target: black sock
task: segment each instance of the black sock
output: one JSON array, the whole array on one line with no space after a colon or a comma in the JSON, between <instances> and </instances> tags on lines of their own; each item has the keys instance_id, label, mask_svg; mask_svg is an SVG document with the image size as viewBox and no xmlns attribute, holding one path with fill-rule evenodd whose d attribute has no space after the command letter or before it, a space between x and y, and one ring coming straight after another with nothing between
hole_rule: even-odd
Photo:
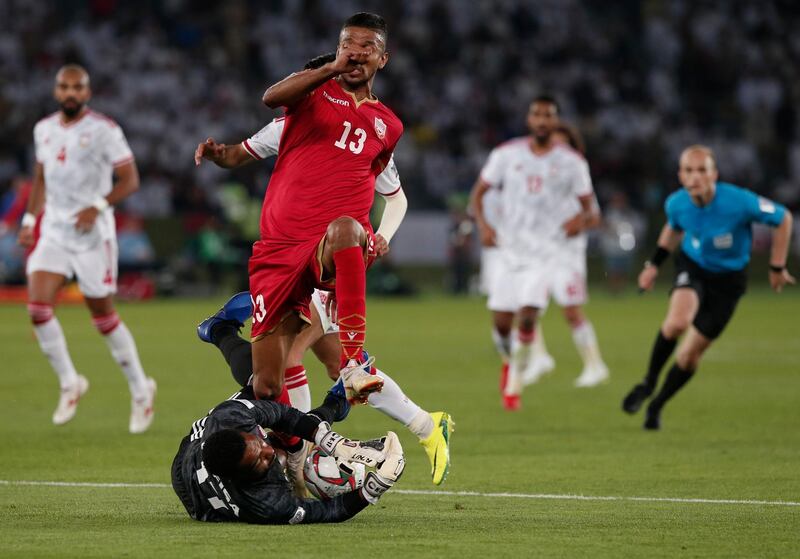
<instances>
[{"instance_id":1,"label":"black sock","mask_svg":"<svg viewBox=\"0 0 800 559\"><path fill-rule=\"evenodd\" d=\"M238 327L230 323L222 322L214 327L211 331L211 337L214 344L219 348L230 367L231 371L233 377L240 386L245 387L247 384L252 374L252 348L250 343L239 336L238 331Z\"/></svg>"},{"instance_id":2,"label":"black sock","mask_svg":"<svg viewBox=\"0 0 800 559\"><path fill-rule=\"evenodd\" d=\"M650 406L660 408L693 377L695 371L688 371L680 368L676 363L669 371L660 391L651 401Z\"/></svg>"},{"instance_id":3,"label":"black sock","mask_svg":"<svg viewBox=\"0 0 800 559\"><path fill-rule=\"evenodd\" d=\"M659 331L652 349L648 371L643 382L653 390L657 385L659 375L662 368L673 352L677 343L677 339L667 339L659 329Z\"/></svg>"}]
</instances>

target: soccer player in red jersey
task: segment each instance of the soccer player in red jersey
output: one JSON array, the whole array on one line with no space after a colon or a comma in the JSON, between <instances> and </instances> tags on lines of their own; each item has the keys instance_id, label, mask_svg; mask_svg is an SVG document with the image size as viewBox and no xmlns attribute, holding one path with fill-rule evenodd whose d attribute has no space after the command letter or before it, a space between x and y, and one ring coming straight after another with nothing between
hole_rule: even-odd
<instances>
[{"instance_id":1,"label":"soccer player in red jersey","mask_svg":"<svg viewBox=\"0 0 800 559\"><path fill-rule=\"evenodd\" d=\"M311 295L315 287L336 292L342 348L342 373L349 396L364 395L382 388L381 378L367 373L360 361L366 329L365 274L368 262L387 251L386 243L376 242L368 218L373 199L375 177L385 168L402 133L401 121L371 93L375 74L388 62L386 22L380 16L359 12L348 19L342 28L335 60L318 68L295 73L268 88L262 99L270 108L286 107L285 129L281 138L281 150L265 196L261 219L261 240L255 243L249 265L250 289L255 306L252 323L254 390L257 397L282 400L287 396L283 381L287 355L294 338L309 321Z\"/></svg>"}]
</instances>

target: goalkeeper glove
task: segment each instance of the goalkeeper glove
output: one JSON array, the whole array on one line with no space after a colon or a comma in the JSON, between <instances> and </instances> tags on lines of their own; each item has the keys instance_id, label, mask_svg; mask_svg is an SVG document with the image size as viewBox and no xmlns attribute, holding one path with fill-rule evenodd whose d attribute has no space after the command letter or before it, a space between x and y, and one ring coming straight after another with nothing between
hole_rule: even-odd
<instances>
[{"instance_id":1,"label":"goalkeeper glove","mask_svg":"<svg viewBox=\"0 0 800 559\"><path fill-rule=\"evenodd\" d=\"M321 422L315 435L315 443L327 454L333 456L343 462L357 462L369 467L374 467L385 460L384 443L380 440L358 441L345 438L331 430L327 422Z\"/></svg>"},{"instance_id":2,"label":"goalkeeper glove","mask_svg":"<svg viewBox=\"0 0 800 559\"><path fill-rule=\"evenodd\" d=\"M402 475L405 465L402 447L396 433L389 431L384 439L384 451L386 455L386 459L379 464L375 472L369 472L366 477L363 486L361 490L364 497L370 504L376 504L382 495L391 488L394 484Z\"/></svg>"}]
</instances>

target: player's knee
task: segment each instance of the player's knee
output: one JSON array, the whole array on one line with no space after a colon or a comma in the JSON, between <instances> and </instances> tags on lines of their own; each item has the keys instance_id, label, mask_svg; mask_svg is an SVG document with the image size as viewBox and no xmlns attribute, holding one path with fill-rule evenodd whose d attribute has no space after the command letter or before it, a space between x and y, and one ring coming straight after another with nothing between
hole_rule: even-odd
<instances>
[{"instance_id":1,"label":"player's knee","mask_svg":"<svg viewBox=\"0 0 800 559\"><path fill-rule=\"evenodd\" d=\"M364 229L358 221L348 216L343 216L336 219L329 224L326 235L328 243L334 251L344 248L356 246L361 244L364 234Z\"/></svg>"},{"instance_id":2,"label":"player's knee","mask_svg":"<svg viewBox=\"0 0 800 559\"><path fill-rule=\"evenodd\" d=\"M693 371L697 369L703 353L702 348L692 347L680 348L677 354L676 359L678 366L685 370Z\"/></svg>"},{"instance_id":3,"label":"player's knee","mask_svg":"<svg viewBox=\"0 0 800 559\"><path fill-rule=\"evenodd\" d=\"M263 376L259 377L259 374L254 374L253 386L253 390L257 398L262 399L275 400L282 394L284 386L283 380L280 378L263 378Z\"/></svg>"},{"instance_id":4,"label":"player's knee","mask_svg":"<svg viewBox=\"0 0 800 559\"><path fill-rule=\"evenodd\" d=\"M577 306L569 306L563 308L562 311L565 319L570 327L574 329L581 325L585 321L585 317L582 312L581 308Z\"/></svg>"},{"instance_id":5,"label":"player's knee","mask_svg":"<svg viewBox=\"0 0 800 559\"><path fill-rule=\"evenodd\" d=\"M28 304L28 313L32 323L35 326L41 325L51 320L54 316L54 310L53 305L45 303L33 302Z\"/></svg>"},{"instance_id":6,"label":"player's knee","mask_svg":"<svg viewBox=\"0 0 800 559\"><path fill-rule=\"evenodd\" d=\"M327 374L331 380L335 382L339 379L340 373L339 363L330 361L325 363L326 370Z\"/></svg>"},{"instance_id":7,"label":"player's knee","mask_svg":"<svg viewBox=\"0 0 800 559\"><path fill-rule=\"evenodd\" d=\"M687 318L674 318L670 317L662 324L662 334L668 339L674 339L681 336L688 329L691 324L691 320Z\"/></svg>"}]
</instances>

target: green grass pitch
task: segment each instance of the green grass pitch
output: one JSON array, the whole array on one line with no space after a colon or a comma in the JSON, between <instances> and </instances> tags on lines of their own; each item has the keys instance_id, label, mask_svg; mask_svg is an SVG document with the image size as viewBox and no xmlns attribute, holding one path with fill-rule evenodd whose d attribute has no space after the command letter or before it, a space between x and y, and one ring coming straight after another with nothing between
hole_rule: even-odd
<instances>
[{"instance_id":1,"label":"green grass pitch","mask_svg":"<svg viewBox=\"0 0 800 559\"><path fill-rule=\"evenodd\" d=\"M800 502L800 347L797 324L800 313L800 292L792 290L780 296L755 288L743 300L732 324L708 355L696 377L664 411L662 433L643 432L641 415L632 418L619 411L621 397L642 374L652 340L666 308L665 295L610 297L596 291L588 308L612 374L610 383L594 389L572 388L580 363L559 310L553 306L543 321L549 348L557 361L557 371L525 391L522 412L510 415L501 410L497 386L497 362L489 337L489 319L482 300L427 296L411 300L369 299L368 349L416 402L430 410L447 409L457 421L449 480L438 489L430 483L428 462L416 440L401 426L367 407L358 408L337 429L352 437L372 437L393 428L403 440L408 466L396 489L452 492L436 495L394 492L349 522L340 525L264 527L204 524L190 521L168 485L170 460L192 421L236 390L219 353L196 339L193 325L220 305L221 299L120 305L120 313L134 333L147 372L159 381L155 426L141 437L127 434L129 398L125 382L82 307L63 307L58 310L77 367L92 383L73 423L57 428L49 422L57 397L57 384L32 335L23 306L0 306L0 523L0 557L241 557L245 556L472 557L661 557L787 557L800 555L800 507L773 502ZM316 401L329 384L311 356L306 363ZM21 485L18 481L154 484L122 487ZM650 498L731 500L736 502L680 502ZM552 498L546 496L620 497L609 500Z\"/></svg>"}]
</instances>

